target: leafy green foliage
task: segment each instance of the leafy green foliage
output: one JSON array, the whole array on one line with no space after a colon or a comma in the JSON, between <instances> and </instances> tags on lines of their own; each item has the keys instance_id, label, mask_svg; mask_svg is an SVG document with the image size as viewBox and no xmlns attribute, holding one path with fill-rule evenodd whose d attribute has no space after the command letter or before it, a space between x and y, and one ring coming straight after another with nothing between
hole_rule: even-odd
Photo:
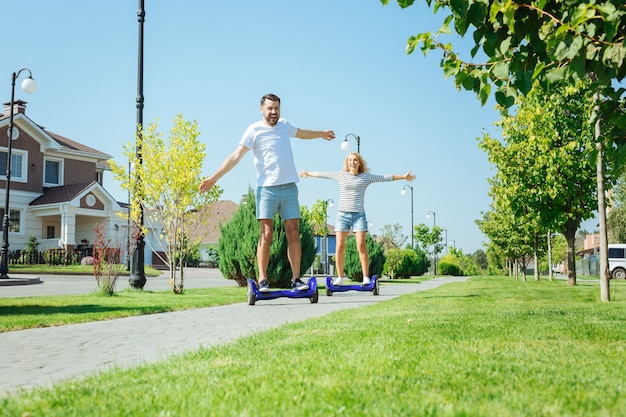
<instances>
[{"instance_id":1,"label":"leafy green foliage","mask_svg":"<svg viewBox=\"0 0 626 417\"><path fill-rule=\"evenodd\" d=\"M442 253L444 246L441 242L441 236L443 232L443 228L434 225L432 229L422 223L421 224L414 226L414 235L416 246L425 252L432 253Z\"/></svg>"},{"instance_id":2,"label":"leafy green foliage","mask_svg":"<svg viewBox=\"0 0 626 417\"><path fill-rule=\"evenodd\" d=\"M483 105L488 101L493 86L495 98L500 107L512 107L518 94L525 95L538 86L545 91L554 83L574 84L588 77L592 79L595 106L591 115L592 122L598 122L594 134L597 151L597 178L599 219L602 236L606 234L606 216L604 200L604 173L618 174L626 158L626 114L623 110L626 104L625 89L618 84L626 77L626 37L624 31L626 24L626 3L622 0L583 0L579 1L533 0L523 2L492 0L471 1L427 0L427 5L437 11L450 9L437 33L425 32L409 38L406 51L410 53L419 48L426 55L428 51L437 49L443 52L441 64L445 77L453 77L456 86L474 92ZM475 59L479 51L487 57L486 62L472 62L461 59L450 45L439 41L439 35L452 34L452 28L463 37L468 34L474 42L470 59ZM609 302L608 255L605 243L601 247L601 268L603 272L600 286L602 299ZM414 0L396 0L402 8L412 6ZM567 277L570 285L575 285L575 272ZM572 243L568 234L568 245L572 249ZM389 0L380 0L384 6Z\"/></svg>"},{"instance_id":3,"label":"leafy green foliage","mask_svg":"<svg viewBox=\"0 0 626 417\"><path fill-rule=\"evenodd\" d=\"M38 250L39 242L36 236L29 236L26 246L23 252L26 260L27 264L36 264L38 260L38 256L39 252Z\"/></svg>"},{"instance_id":4,"label":"leafy green foliage","mask_svg":"<svg viewBox=\"0 0 626 417\"><path fill-rule=\"evenodd\" d=\"M386 259L383 270L383 274L390 276L392 279L399 278L409 278L412 276L422 276L428 269L430 263L425 254L420 248L413 249L390 249L385 255Z\"/></svg>"},{"instance_id":5,"label":"leafy green foliage","mask_svg":"<svg viewBox=\"0 0 626 417\"><path fill-rule=\"evenodd\" d=\"M112 162L112 169L115 179L121 182L123 188L129 190L133 197L130 204L130 217L137 235L148 233L148 224L155 230L163 230L157 239L145 239L148 245L156 245L153 251L167 253L165 260L170 270L170 281L174 293L179 294L183 292L184 284L184 261L201 239L191 240L192 231L206 221L209 211L202 209L218 199L223 191L217 186L205 193L199 193L198 186L202 178L202 165L205 154L205 144L200 141L197 123L184 120L183 115L176 115L166 140L158 128L158 120L138 132L134 143L128 143L124 148L124 153L133 167L132 175L127 170L125 165Z\"/></svg>"},{"instance_id":6,"label":"leafy green foliage","mask_svg":"<svg viewBox=\"0 0 626 417\"><path fill-rule=\"evenodd\" d=\"M363 277L359 256L356 245L356 240L353 236L349 236L346 241L345 256L344 272L348 277L354 281L362 281ZM385 256L382 247L368 233L366 236L366 243L369 259L369 276L379 275L382 273L385 261Z\"/></svg>"},{"instance_id":7,"label":"leafy green foliage","mask_svg":"<svg viewBox=\"0 0 626 417\"><path fill-rule=\"evenodd\" d=\"M248 278L256 278L256 253L260 231L260 227L256 215L256 203L254 191L250 188L246 197L245 202L240 205L238 209L233 215L230 221L220 227L221 236L218 242L219 264L219 268L225 278L235 280L239 286L246 286Z\"/></svg>"},{"instance_id":8,"label":"leafy green foliage","mask_svg":"<svg viewBox=\"0 0 626 417\"><path fill-rule=\"evenodd\" d=\"M221 235L218 243L219 263L219 268L225 278L234 280L241 286L246 286L248 278L258 278L256 254L260 230L259 222L256 217L256 200L254 191L250 188L246 197L245 204L241 204L229 222L220 227ZM283 223L278 215L273 220L274 233L270 251L270 258L267 273L271 286L286 288L290 286L292 275L291 267L287 255L287 242ZM315 257L315 242L311 226L306 215L303 215L299 223L300 239L302 250L300 274L303 274L312 263Z\"/></svg>"},{"instance_id":9,"label":"leafy green foliage","mask_svg":"<svg viewBox=\"0 0 626 417\"><path fill-rule=\"evenodd\" d=\"M494 233L496 228L482 223L482 231L492 239L490 244L503 244L505 255L515 260L532 253L534 236L544 236L550 231L557 231L564 234L570 246L569 271L575 278L574 236L583 219L591 218L597 206L597 187L594 165L592 160L596 150L593 140L593 130L588 117L594 105L589 79L576 85L553 85L549 91L534 89L525 96L518 98L515 115L503 109L500 124L503 130L503 140L494 139L486 133L478 145L487 152L490 161L498 171L490 181L490 194L494 202L492 206L497 213L489 219L504 221L508 225L501 225L505 233L498 238ZM510 247L521 243L531 252L525 253Z\"/></svg>"},{"instance_id":10,"label":"leafy green foliage","mask_svg":"<svg viewBox=\"0 0 626 417\"><path fill-rule=\"evenodd\" d=\"M488 261L487 256L484 250L480 249L478 249L471 255L474 260L481 271L486 271L488 267Z\"/></svg>"},{"instance_id":11,"label":"leafy green foliage","mask_svg":"<svg viewBox=\"0 0 626 417\"><path fill-rule=\"evenodd\" d=\"M611 243L621 243L626 242L626 174L622 174L618 179L614 188L613 189L613 208L608 214L607 222L610 232L609 239Z\"/></svg>"},{"instance_id":12,"label":"leafy green foliage","mask_svg":"<svg viewBox=\"0 0 626 417\"><path fill-rule=\"evenodd\" d=\"M284 226L278 215L273 219L274 235L270 250L270 258L268 266L268 275L271 286L273 284L278 287L285 288L290 288L293 274L287 255L288 246ZM314 261L316 250L315 245L315 241L311 225L304 216L299 222L299 229L301 248L301 264L299 276L302 276Z\"/></svg>"},{"instance_id":13,"label":"leafy green foliage","mask_svg":"<svg viewBox=\"0 0 626 417\"><path fill-rule=\"evenodd\" d=\"M597 74L599 84L610 87L613 80L622 80L626 75L626 47L623 28L626 23L626 7L622 0L594 1L570 1L538 0L521 3L494 0L476 1L461 1L431 0L426 3L437 12L449 10L438 31L421 33L409 38L407 46L408 54L419 48L425 55L432 50L440 50L443 54L441 65L445 76L453 78L457 87L475 92L483 104L488 100L493 86L496 99L501 106L510 107L518 93L527 94L536 79L544 88L556 81L575 82L581 80L589 73ZM487 62L468 62L460 58L450 44L441 42L438 38L452 33L452 29L463 37L467 35L475 42L470 56L475 59L479 51L487 56ZM413 0L397 0L398 5L403 8L413 5ZM384 6L389 0L380 0Z\"/></svg>"},{"instance_id":14,"label":"leafy green foliage","mask_svg":"<svg viewBox=\"0 0 626 417\"><path fill-rule=\"evenodd\" d=\"M378 241L384 249L385 253L390 250L396 248L402 248L407 241L408 237L401 233L403 227L398 223L391 225L384 225L380 232L379 236Z\"/></svg>"},{"instance_id":15,"label":"leafy green foliage","mask_svg":"<svg viewBox=\"0 0 626 417\"><path fill-rule=\"evenodd\" d=\"M621 243L626 242L626 207L620 206L610 211L608 215L607 222L611 233L610 238L611 243Z\"/></svg>"},{"instance_id":16,"label":"leafy green foliage","mask_svg":"<svg viewBox=\"0 0 626 417\"><path fill-rule=\"evenodd\" d=\"M438 266L438 274L441 275L464 276L464 272L458 264L450 260L446 255L439 261Z\"/></svg>"}]
</instances>

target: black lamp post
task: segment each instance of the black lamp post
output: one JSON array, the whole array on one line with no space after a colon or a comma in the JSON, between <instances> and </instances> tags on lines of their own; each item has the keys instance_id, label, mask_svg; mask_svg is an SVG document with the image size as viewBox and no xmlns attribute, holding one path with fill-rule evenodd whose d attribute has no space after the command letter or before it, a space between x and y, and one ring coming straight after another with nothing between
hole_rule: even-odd
<instances>
[{"instance_id":1,"label":"black lamp post","mask_svg":"<svg viewBox=\"0 0 626 417\"><path fill-rule=\"evenodd\" d=\"M142 135L143 125L143 109L144 105L143 86L143 49L144 27L145 15L144 0L138 0L139 7L137 12L139 29L138 34L138 90L136 99L137 115L137 136ZM145 243L145 237L143 232L144 218L143 206L140 201L139 226L140 228L133 253L132 268L129 279L129 283L133 288L142 289L146 283L145 270L145 257L144 253ZM139 165L142 163L142 155L141 142L137 142L136 153ZM136 178L139 183L141 178Z\"/></svg>"},{"instance_id":2,"label":"black lamp post","mask_svg":"<svg viewBox=\"0 0 626 417\"><path fill-rule=\"evenodd\" d=\"M360 153L360 136L355 135L355 134L350 133L348 134L347 134L344 140L341 144L341 149L347 153L350 149L350 144L347 140L349 136L352 136L356 139L357 143L357 153L361 154Z\"/></svg>"},{"instance_id":3,"label":"black lamp post","mask_svg":"<svg viewBox=\"0 0 626 417\"><path fill-rule=\"evenodd\" d=\"M413 187L409 185L405 185L401 191L401 195L405 195L406 193L406 187L410 188L411 194L411 247L414 248L414 221L413 198L414 196L413 191L414 193Z\"/></svg>"},{"instance_id":4,"label":"black lamp post","mask_svg":"<svg viewBox=\"0 0 626 417\"><path fill-rule=\"evenodd\" d=\"M435 269L434 271L434 275L437 275L437 254L436 252L437 244L436 242L433 246L434 264ZM431 213L433 216L433 230L436 226L436 213L432 211L429 211L426 217L429 218Z\"/></svg>"},{"instance_id":5,"label":"black lamp post","mask_svg":"<svg viewBox=\"0 0 626 417\"><path fill-rule=\"evenodd\" d=\"M329 199L324 202L325 225L326 232L325 239L325 246L324 244L325 250L324 258L325 274L329 275L328 274L329 272L328 261L328 228L327 230L328 215L327 211L328 207L333 207L335 202L331 199Z\"/></svg>"},{"instance_id":6,"label":"black lamp post","mask_svg":"<svg viewBox=\"0 0 626 417\"><path fill-rule=\"evenodd\" d=\"M127 237L126 235L127 240L126 245L127 245L126 250L127 248L126 255L126 270L129 271L131 270L131 256L130 252L131 244L131 203L130 198L131 200L130 186L127 193ZM130 184L132 172L131 163L129 159L128 168L128 179Z\"/></svg>"},{"instance_id":7,"label":"black lamp post","mask_svg":"<svg viewBox=\"0 0 626 417\"><path fill-rule=\"evenodd\" d=\"M30 70L26 68L23 68L18 71L12 73L12 85L10 105L9 109L10 113L9 117L8 140L7 152L6 183L5 206L4 211L3 222L2 251L0 265L0 279L9 279L8 273L9 271L8 263L9 235L10 209L9 205L10 199L10 186L11 170L12 148L12 140L17 139L18 135L14 135L14 127L13 122L15 94L15 86L16 80L23 71L27 71L30 75L21 84L23 91L29 94L34 93L37 87Z\"/></svg>"}]
</instances>

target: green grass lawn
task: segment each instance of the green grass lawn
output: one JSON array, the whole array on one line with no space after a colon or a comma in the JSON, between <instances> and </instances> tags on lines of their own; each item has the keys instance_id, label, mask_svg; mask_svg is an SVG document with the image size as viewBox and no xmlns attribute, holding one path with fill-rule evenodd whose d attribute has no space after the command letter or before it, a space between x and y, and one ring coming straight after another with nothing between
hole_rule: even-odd
<instances>
[{"instance_id":1,"label":"green grass lawn","mask_svg":"<svg viewBox=\"0 0 626 417\"><path fill-rule=\"evenodd\" d=\"M93 275L94 272L93 265L75 265L61 266L39 265L10 265L9 267L10 273L23 274L63 274L68 275L72 274L81 275ZM145 266L144 269L146 276L157 276L161 275L163 271L160 271L149 266ZM123 266L119 274L123 276L128 276L131 272L126 270Z\"/></svg>"},{"instance_id":2,"label":"green grass lawn","mask_svg":"<svg viewBox=\"0 0 626 417\"><path fill-rule=\"evenodd\" d=\"M0 333L8 331L61 325L142 315L236 303L246 300L246 287L218 287L206 289L186 289L182 295L175 295L170 291L135 291L128 289L116 292L113 296L103 295L97 292L81 295L46 296L5 298L0 301ZM392 283L417 283L425 281L429 277L415 277L410 279L396 280L381 280L381 284ZM319 289L322 294L326 286L320 284Z\"/></svg>"},{"instance_id":3,"label":"green grass lawn","mask_svg":"<svg viewBox=\"0 0 626 417\"><path fill-rule=\"evenodd\" d=\"M626 356L626 282L611 281L612 303L600 302L598 282L582 282L571 288L563 281L516 281L507 277L475 277L464 283L457 283L358 308L343 311L261 332L219 347L197 350L154 364L128 369L117 369L61 383L50 389L36 388L0 400L0 416L439 416L620 416L626 413L626 390L623 373ZM185 299L188 295L178 296L168 293L164 298Z\"/></svg>"},{"instance_id":4,"label":"green grass lawn","mask_svg":"<svg viewBox=\"0 0 626 417\"><path fill-rule=\"evenodd\" d=\"M214 306L241 302L246 300L246 288L240 287L220 287L207 289L186 289L182 295L175 295L171 290L161 291L136 291L129 289L117 292L112 296L102 295L96 292L90 294L78 295L44 296L6 298L0 299L0 333L8 331L32 328L53 326L119 318L140 315Z\"/></svg>"}]
</instances>

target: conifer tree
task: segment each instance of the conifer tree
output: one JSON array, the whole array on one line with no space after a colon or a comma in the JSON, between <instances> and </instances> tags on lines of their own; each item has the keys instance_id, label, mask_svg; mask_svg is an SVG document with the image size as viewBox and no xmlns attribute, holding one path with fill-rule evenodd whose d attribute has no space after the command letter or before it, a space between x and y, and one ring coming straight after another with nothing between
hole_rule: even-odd
<instances>
[{"instance_id":1,"label":"conifer tree","mask_svg":"<svg viewBox=\"0 0 626 417\"><path fill-rule=\"evenodd\" d=\"M248 278L258 279L258 268L256 260L256 253L260 231L260 227L256 215L256 200L254 191L250 188L246 197L245 203L241 205L230 221L221 227L221 236L218 243L219 263L219 268L225 278L234 280L241 286L246 286ZM292 275L291 268L287 255L287 241L282 220L277 214L274 219L274 234L272 243L270 247L270 260L268 266L268 279L272 287L286 288L290 287ZM301 217L299 224L300 239L302 248L301 267L301 275L309 268L315 256L315 242L311 226L306 215Z\"/></svg>"},{"instance_id":2,"label":"conifer tree","mask_svg":"<svg viewBox=\"0 0 626 417\"><path fill-rule=\"evenodd\" d=\"M363 277L358 251L356 245L356 239L350 235L346 241L345 256L344 272L351 280L358 281L362 281ZM366 246L368 251L369 261L369 277L381 274L385 263L385 257L382 246L375 241L368 232L366 235Z\"/></svg>"}]
</instances>

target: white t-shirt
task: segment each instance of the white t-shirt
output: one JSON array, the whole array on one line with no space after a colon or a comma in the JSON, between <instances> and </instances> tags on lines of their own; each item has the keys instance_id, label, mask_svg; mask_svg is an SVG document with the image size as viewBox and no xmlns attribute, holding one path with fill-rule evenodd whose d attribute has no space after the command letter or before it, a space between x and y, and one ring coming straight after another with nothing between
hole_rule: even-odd
<instances>
[{"instance_id":1,"label":"white t-shirt","mask_svg":"<svg viewBox=\"0 0 626 417\"><path fill-rule=\"evenodd\" d=\"M299 178L295 165L290 139L296 135L298 129L285 120L280 118L275 126L269 126L262 120L252 124L247 128L238 144L252 150L254 157L254 163L257 174L257 186L272 186L298 182Z\"/></svg>"}]
</instances>

